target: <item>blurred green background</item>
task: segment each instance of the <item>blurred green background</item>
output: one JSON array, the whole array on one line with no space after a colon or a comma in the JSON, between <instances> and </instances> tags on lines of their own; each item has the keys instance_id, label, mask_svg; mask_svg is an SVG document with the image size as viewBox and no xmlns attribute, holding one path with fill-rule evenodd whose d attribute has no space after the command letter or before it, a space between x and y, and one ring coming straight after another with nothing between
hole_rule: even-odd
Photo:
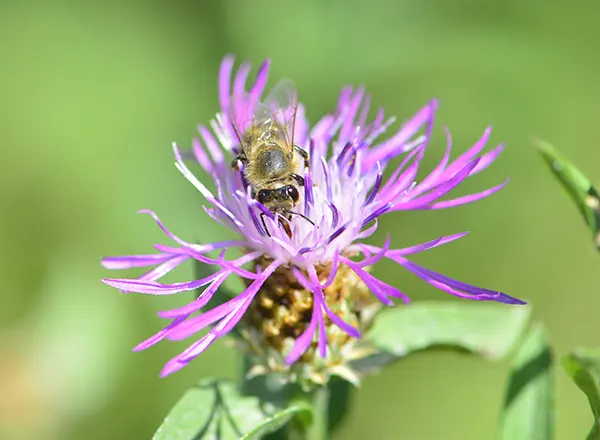
<instances>
[{"instance_id":1,"label":"blurred green background","mask_svg":"<svg viewBox=\"0 0 600 440\"><path fill-rule=\"evenodd\" d=\"M445 211L396 214L384 218L374 242L382 242L386 229L393 232L392 245L398 247L469 229L473 234L458 242L418 256L417 261L450 276L531 300L536 318L547 325L559 356L576 346L598 346L598 258L578 214L529 143L535 133L554 143L599 183L597 133L600 110L599 3L587 1L372 0L169 2L135 0L95 2L25 1L0 3L0 132L2 148L0 180L2 260L0 322L0 438L9 440L42 439L148 439L183 391L200 376L236 377L237 368L233 354L221 343L176 375L159 380L161 365L185 345L166 342L139 354L130 349L164 324L154 313L189 299L123 295L98 281L114 274L100 268L100 256L152 252L151 244L168 242L150 218L134 214L138 209L151 208L181 237L210 241L230 234L214 226L202 210L203 199L173 167L171 141L188 147L197 122L209 120L217 110L216 78L221 57L229 52L256 65L268 56L273 60L270 85L283 76L294 78L312 122L335 105L338 92L344 84L365 84L376 103L403 120L434 96L441 100L438 124L425 166L430 169L443 152L443 124L451 127L457 152L471 146L490 122L494 127L493 144L506 141L509 147L492 168L470 180L461 191L484 189L511 175L511 184L499 194L476 204ZM434 439L494 439L508 372L507 364L491 364L456 353L425 353L397 363L383 374L365 381L337 438ZM585 398L561 370L557 370L558 439L582 439L592 422ZM410 294L415 301L449 297L383 262L375 273ZM188 265L172 278L189 279L193 272Z\"/></svg>"}]
</instances>

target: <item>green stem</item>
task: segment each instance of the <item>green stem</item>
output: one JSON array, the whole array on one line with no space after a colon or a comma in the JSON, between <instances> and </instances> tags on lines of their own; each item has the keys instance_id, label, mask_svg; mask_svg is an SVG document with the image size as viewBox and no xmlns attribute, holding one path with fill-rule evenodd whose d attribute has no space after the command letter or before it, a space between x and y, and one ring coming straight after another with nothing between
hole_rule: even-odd
<instances>
[{"instance_id":1,"label":"green stem","mask_svg":"<svg viewBox=\"0 0 600 440\"><path fill-rule=\"evenodd\" d=\"M308 428L308 439L313 440L326 440L329 438L328 425L329 393L329 388L326 386L320 386L313 391L312 395L313 417L311 425Z\"/></svg>"}]
</instances>

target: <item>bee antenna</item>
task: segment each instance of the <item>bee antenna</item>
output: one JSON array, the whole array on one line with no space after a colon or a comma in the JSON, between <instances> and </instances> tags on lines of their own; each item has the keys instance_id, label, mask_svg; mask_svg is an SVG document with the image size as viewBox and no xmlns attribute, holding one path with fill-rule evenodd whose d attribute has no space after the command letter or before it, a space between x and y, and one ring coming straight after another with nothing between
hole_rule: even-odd
<instances>
[{"instance_id":1,"label":"bee antenna","mask_svg":"<svg viewBox=\"0 0 600 440\"><path fill-rule=\"evenodd\" d=\"M284 212L287 214L300 216L300 217L304 219L314 226L315 224L313 221L304 215L300 213L292 211L285 210Z\"/></svg>"},{"instance_id":2,"label":"bee antenna","mask_svg":"<svg viewBox=\"0 0 600 440\"><path fill-rule=\"evenodd\" d=\"M241 138L240 134L237 129L233 121L230 121L231 125L236 136L238 140L240 147L241 151L243 151L242 141Z\"/></svg>"}]
</instances>

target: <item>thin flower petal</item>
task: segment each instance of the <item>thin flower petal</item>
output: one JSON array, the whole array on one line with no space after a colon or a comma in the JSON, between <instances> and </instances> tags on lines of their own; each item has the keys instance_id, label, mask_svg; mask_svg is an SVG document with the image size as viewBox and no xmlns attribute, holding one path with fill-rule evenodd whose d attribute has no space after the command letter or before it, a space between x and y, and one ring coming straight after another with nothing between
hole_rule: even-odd
<instances>
[{"instance_id":1,"label":"thin flower petal","mask_svg":"<svg viewBox=\"0 0 600 440\"><path fill-rule=\"evenodd\" d=\"M172 255L160 253L162 254L137 255L106 257L102 259L101 263L106 269L119 270L128 269L136 267L144 267L163 263L173 257Z\"/></svg>"}]
</instances>

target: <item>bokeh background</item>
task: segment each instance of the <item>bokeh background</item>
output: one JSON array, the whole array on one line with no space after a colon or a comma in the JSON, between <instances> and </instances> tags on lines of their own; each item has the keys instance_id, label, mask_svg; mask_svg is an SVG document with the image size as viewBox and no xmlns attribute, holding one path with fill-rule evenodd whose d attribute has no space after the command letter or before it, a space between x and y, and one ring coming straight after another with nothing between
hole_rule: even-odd
<instances>
[{"instance_id":1,"label":"bokeh background","mask_svg":"<svg viewBox=\"0 0 600 440\"><path fill-rule=\"evenodd\" d=\"M155 311L181 303L183 299L123 295L98 281L110 274L99 266L101 256L150 252L152 243L167 241L150 218L136 215L137 209L153 208L178 235L202 241L230 235L210 222L202 209L203 199L174 168L170 142L188 146L197 123L211 118L217 110L216 76L221 58L229 52L256 65L266 57L272 58L271 84L282 77L293 77L312 122L334 106L339 91L344 84L365 84L376 103L403 120L434 96L441 100L438 124L424 167L431 167L444 151L443 124L451 127L457 152L473 144L488 124L494 124L492 144L507 141L508 149L492 168L468 181L462 191L483 189L511 176L507 189L476 204L438 212L405 213L384 217L375 242L383 240L385 229L393 232L392 245L398 247L465 230L473 232L465 239L419 256L416 260L447 275L531 300L535 318L546 324L559 356L577 346L598 346L598 259L581 219L530 145L533 134L553 142L599 182L597 131L600 117L600 3L586 1L498 0L379 0L229 1L225 2L124 0L0 2L0 246L0 438L9 440L148 439L184 390L200 376L236 377L235 355L221 343L179 373L162 380L157 377L164 362L184 346L166 342L139 354L130 348L163 326ZM508 372L507 363L492 364L457 353L427 353L413 356L364 382L336 439L494 439ZM558 439L582 439L592 422L585 398L557 368ZM376 269L377 275L400 286L416 300L450 298L382 262ZM173 276L180 280L193 276L188 265Z\"/></svg>"}]
</instances>

